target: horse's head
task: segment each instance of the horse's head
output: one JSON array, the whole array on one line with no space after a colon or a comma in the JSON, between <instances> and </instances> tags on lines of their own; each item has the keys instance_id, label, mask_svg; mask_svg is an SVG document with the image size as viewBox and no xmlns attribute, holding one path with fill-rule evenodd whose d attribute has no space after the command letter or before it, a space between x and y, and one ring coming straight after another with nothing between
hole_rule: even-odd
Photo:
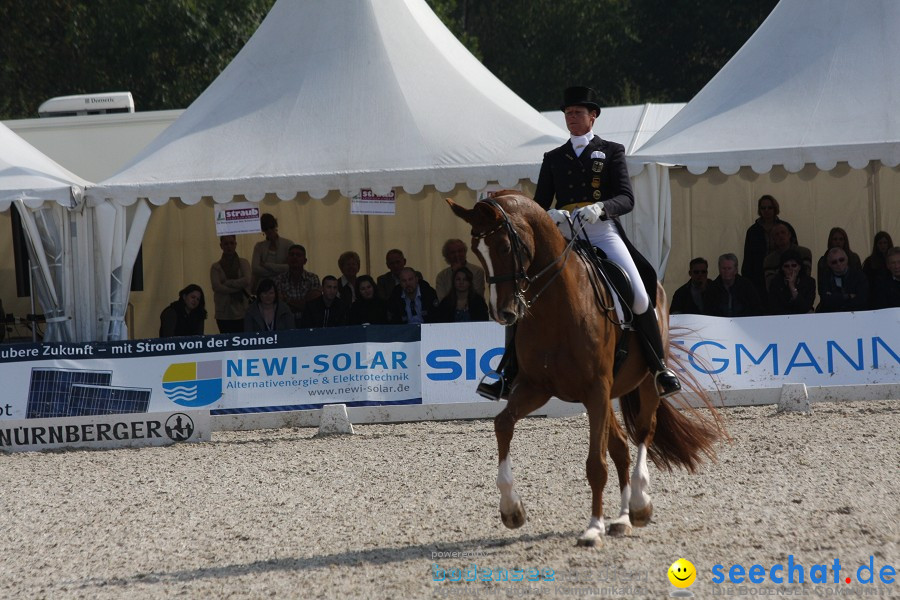
<instances>
[{"instance_id":1,"label":"horse's head","mask_svg":"<svg viewBox=\"0 0 900 600\"><path fill-rule=\"evenodd\" d=\"M541 239L548 233L562 239L543 209L531 200L516 192L503 191L496 194L491 198L478 202L471 210L446 200L455 214L471 225L472 249L481 262L485 272L487 302L492 318L500 324L511 325L524 316L527 308L525 294L531 282L529 273L534 261L536 231L541 231Z\"/></svg>"}]
</instances>

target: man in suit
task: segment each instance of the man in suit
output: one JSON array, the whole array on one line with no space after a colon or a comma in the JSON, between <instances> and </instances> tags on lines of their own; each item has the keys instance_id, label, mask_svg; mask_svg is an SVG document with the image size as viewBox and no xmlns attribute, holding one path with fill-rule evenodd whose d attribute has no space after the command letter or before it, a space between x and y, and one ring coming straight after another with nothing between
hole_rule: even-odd
<instances>
[{"instance_id":1,"label":"man in suit","mask_svg":"<svg viewBox=\"0 0 900 600\"><path fill-rule=\"evenodd\" d=\"M703 257L696 257L689 262L689 281L675 291L670 308L670 314L710 314L704 305L704 302L709 284L708 273L708 262Z\"/></svg>"},{"instance_id":2,"label":"man in suit","mask_svg":"<svg viewBox=\"0 0 900 600\"><path fill-rule=\"evenodd\" d=\"M593 89L585 87L570 87L565 90L562 107L570 135L570 141L544 155L534 200L544 208L549 210L555 196L556 208L547 211L565 235L571 235L568 223L570 217L584 226L583 232L593 246L600 248L607 256L626 271L632 284L635 298L631 307L634 316L632 324L639 335L644 355L662 398L681 390L678 378L664 363L665 352L651 298L655 300L656 284L655 270L627 240L617 217L633 210L634 198L626 165L624 147L620 144L604 140L593 134L592 127L600 112ZM508 338L500 369L502 375L495 383L478 385L478 394L489 398L502 398L510 387L516 370L513 343Z\"/></svg>"},{"instance_id":3,"label":"man in suit","mask_svg":"<svg viewBox=\"0 0 900 600\"><path fill-rule=\"evenodd\" d=\"M386 301L390 298L395 287L399 285L399 281L400 273L405 266L407 261L402 251L398 249L391 249L386 254L386 265L389 270L377 278L376 289L379 296Z\"/></svg>"}]
</instances>

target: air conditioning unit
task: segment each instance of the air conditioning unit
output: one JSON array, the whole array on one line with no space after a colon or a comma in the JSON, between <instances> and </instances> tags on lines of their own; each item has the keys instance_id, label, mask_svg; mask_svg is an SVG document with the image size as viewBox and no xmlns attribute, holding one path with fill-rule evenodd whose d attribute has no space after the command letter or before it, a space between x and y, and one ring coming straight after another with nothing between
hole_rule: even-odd
<instances>
[{"instance_id":1,"label":"air conditioning unit","mask_svg":"<svg viewBox=\"0 0 900 600\"><path fill-rule=\"evenodd\" d=\"M133 98L131 92L110 92L112 93L76 95L51 98L40 105L38 111L40 117L54 117L116 113L135 113Z\"/></svg>"}]
</instances>

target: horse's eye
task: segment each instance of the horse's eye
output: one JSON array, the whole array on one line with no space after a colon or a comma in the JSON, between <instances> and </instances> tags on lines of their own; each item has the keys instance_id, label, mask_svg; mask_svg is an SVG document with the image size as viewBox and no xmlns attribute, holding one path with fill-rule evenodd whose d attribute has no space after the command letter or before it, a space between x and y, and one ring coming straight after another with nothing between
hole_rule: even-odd
<instances>
[{"instance_id":1,"label":"horse's eye","mask_svg":"<svg viewBox=\"0 0 900 600\"><path fill-rule=\"evenodd\" d=\"M511 253L511 245L505 242L500 245L498 249L501 255L507 255Z\"/></svg>"}]
</instances>

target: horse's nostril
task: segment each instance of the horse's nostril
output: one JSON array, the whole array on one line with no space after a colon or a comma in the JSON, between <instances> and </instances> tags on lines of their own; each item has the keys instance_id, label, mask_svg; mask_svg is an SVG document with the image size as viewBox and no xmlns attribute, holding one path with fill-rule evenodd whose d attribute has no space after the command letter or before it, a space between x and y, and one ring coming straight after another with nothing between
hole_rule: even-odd
<instances>
[{"instance_id":1,"label":"horse's nostril","mask_svg":"<svg viewBox=\"0 0 900 600\"><path fill-rule=\"evenodd\" d=\"M515 322L516 318L516 314L514 312L510 311L503 311L502 316L505 322L507 323L511 323Z\"/></svg>"}]
</instances>

